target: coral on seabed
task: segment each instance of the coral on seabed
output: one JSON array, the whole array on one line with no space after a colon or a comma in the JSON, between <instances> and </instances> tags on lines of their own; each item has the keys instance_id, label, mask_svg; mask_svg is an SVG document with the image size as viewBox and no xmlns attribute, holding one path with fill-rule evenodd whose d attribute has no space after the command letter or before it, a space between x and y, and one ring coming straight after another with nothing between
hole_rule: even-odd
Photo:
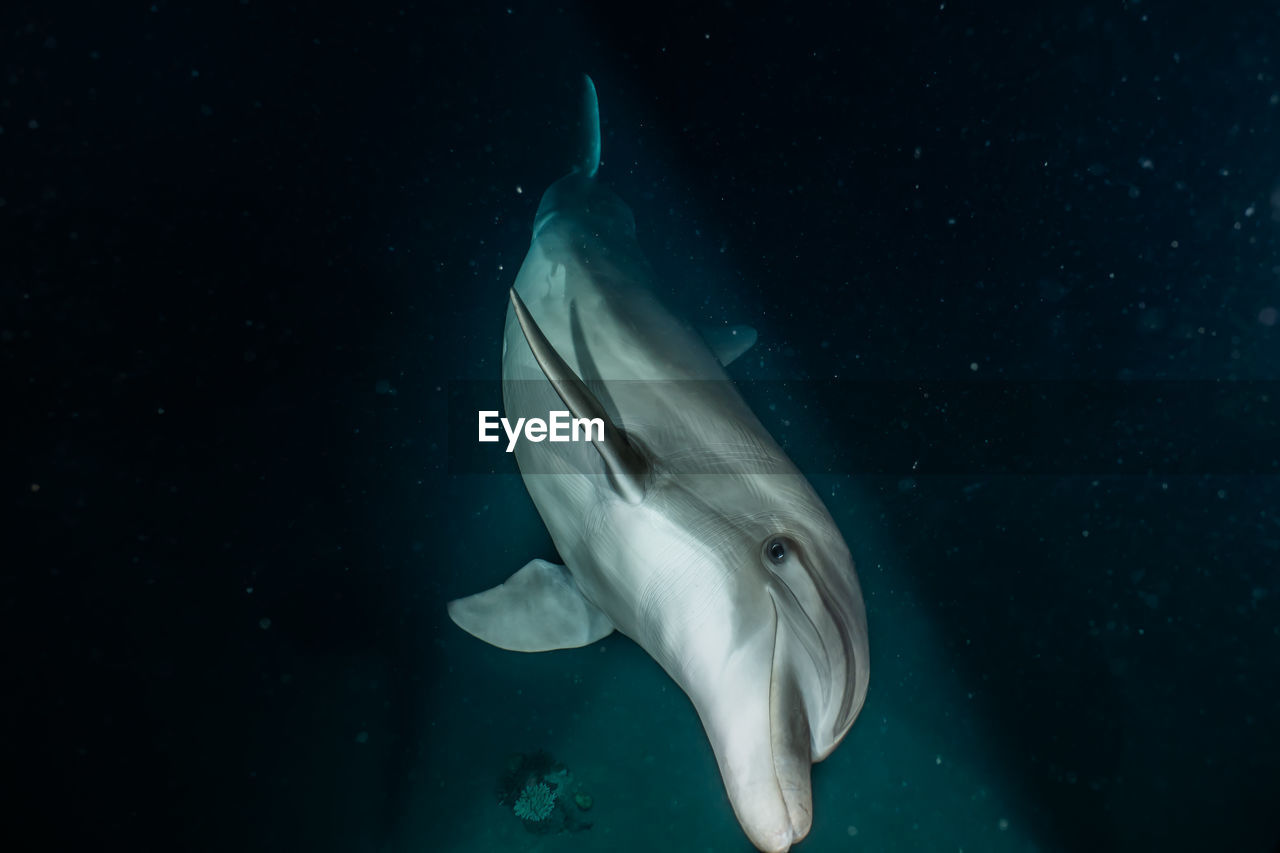
<instances>
[{"instance_id":1,"label":"coral on seabed","mask_svg":"<svg viewBox=\"0 0 1280 853\"><path fill-rule=\"evenodd\" d=\"M511 755L499 780L497 793L499 802L504 805L513 805L528 784L532 782L544 781L546 777L564 770L563 765L559 765L551 755L542 749L526 754L518 753Z\"/></svg>"},{"instance_id":2,"label":"coral on seabed","mask_svg":"<svg viewBox=\"0 0 1280 853\"><path fill-rule=\"evenodd\" d=\"M527 831L536 834L583 831L593 826L583 815L591 806L591 799L576 782L566 767L542 749L528 754L515 754L510 757L498 781L497 792L498 802L510 808Z\"/></svg>"},{"instance_id":3,"label":"coral on seabed","mask_svg":"<svg viewBox=\"0 0 1280 853\"><path fill-rule=\"evenodd\" d=\"M523 820L538 821L543 821L551 815L555 804L556 795L548 785L543 782L532 782L525 787L514 805L514 813Z\"/></svg>"}]
</instances>

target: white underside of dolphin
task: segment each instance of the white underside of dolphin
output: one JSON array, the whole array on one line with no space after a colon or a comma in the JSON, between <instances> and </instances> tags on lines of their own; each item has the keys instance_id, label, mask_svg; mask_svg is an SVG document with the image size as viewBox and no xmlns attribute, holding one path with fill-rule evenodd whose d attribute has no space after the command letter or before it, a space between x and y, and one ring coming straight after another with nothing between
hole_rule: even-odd
<instances>
[{"instance_id":1,"label":"white underside of dolphin","mask_svg":"<svg viewBox=\"0 0 1280 853\"><path fill-rule=\"evenodd\" d=\"M543 417L556 408L606 420L605 436L595 443L519 443L515 452L525 483L565 564L535 558L502 585L450 603L449 615L464 630L498 647L527 652L579 647L618 630L642 646L689 695L709 736L733 808L748 837L762 851L784 851L808 833L812 819L810 766L830 753L849 729L865 701L869 672L865 609L848 547L822 502L741 399L723 368L755 342L755 332L742 326L700 333L678 320L654 297L652 273L640 250L630 209L595 178L600 164L599 118L594 87L588 77L584 88L582 156L574 170L546 191L535 220L532 244L512 290L503 343L503 392L506 417Z\"/></svg>"}]
</instances>

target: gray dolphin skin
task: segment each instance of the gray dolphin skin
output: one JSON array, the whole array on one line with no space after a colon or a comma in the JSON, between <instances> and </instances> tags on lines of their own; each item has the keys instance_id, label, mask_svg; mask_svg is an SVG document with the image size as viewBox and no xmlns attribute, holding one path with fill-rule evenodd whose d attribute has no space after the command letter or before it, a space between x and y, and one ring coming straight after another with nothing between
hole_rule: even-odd
<instances>
[{"instance_id":1,"label":"gray dolphin skin","mask_svg":"<svg viewBox=\"0 0 1280 853\"><path fill-rule=\"evenodd\" d=\"M617 630L638 643L690 697L710 740L732 807L748 838L761 851L785 851L806 836L812 824L811 765L829 755L849 730L865 702L869 675L868 636L863 598L847 544L819 497L754 416L723 369L754 342L755 332L738 326L703 335L673 316L653 294L654 274L640 250L631 210L599 181L600 129L595 87L586 77L582 110L582 155L573 170L545 191L535 218L532 243L510 294L503 346L503 397L507 417L545 418L555 409L606 421L602 437L567 443L521 441L515 451L523 479L564 564L534 559L497 587L449 603L449 615L461 628L496 647L527 652L584 646Z\"/></svg>"}]
</instances>

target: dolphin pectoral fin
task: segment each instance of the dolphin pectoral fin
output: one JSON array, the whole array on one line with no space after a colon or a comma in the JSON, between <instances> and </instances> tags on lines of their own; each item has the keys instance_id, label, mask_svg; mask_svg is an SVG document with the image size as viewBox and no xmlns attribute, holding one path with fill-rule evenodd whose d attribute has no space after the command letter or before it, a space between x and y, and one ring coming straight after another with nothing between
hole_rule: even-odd
<instances>
[{"instance_id":1,"label":"dolphin pectoral fin","mask_svg":"<svg viewBox=\"0 0 1280 853\"><path fill-rule=\"evenodd\" d=\"M565 567L535 558L501 584L486 591L453 601L448 604L449 615L459 627L489 644L512 651L534 652L585 646L610 634L615 627L605 614L584 598L572 576Z\"/></svg>"},{"instance_id":2,"label":"dolphin pectoral fin","mask_svg":"<svg viewBox=\"0 0 1280 853\"><path fill-rule=\"evenodd\" d=\"M705 342L721 365L727 366L751 348L758 338L756 330L746 325L704 327L699 330Z\"/></svg>"},{"instance_id":3,"label":"dolphin pectoral fin","mask_svg":"<svg viewBox=\"0 0 1280 853\"><path fill-rule=\"evenodd\" d=\"M518 322L534 357L545 376L575 418L601 419L603 429L603 438L592 442L604 463L615 491L629 504L637 504L643 501L649 465L612 420L600 402L583 381L563 359L544 335L516 290L509 289L510 301Z\"/></svg>"}]
</instances>

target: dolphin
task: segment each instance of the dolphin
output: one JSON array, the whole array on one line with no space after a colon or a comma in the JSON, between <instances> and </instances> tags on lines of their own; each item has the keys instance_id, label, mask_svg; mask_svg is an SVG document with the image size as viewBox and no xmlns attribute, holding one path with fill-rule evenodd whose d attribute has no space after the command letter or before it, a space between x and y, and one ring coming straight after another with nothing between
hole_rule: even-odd
<instances>
[{"instance_id":1,"label":"dolphin","mask_svg":"<svg viewBox=\"0 0 1280 853\"><path fill-rule=\"evenodd\" d=\"M618 631L637 642L689 696L709 738L731 805L748 838L762 852L786 851L810 831L812 819L811 765L828 756L848 732L864 704L870 674L865 606L849 549L823 502L743 401L723 368L755 342L754 330L725 326L705 335L675 317L654 295L655 274L641 251L631 209L597 179L601 153L598 103L594 83L584 78L581 154L572 171L546 189L534 219L531 246L509 294L502 354L503 401L508 416L540 417L557 408L604 421L604 430L578 443L520 442L516 464L564 564L535 559L493 589L449 602L448 614L463 630L495 646L524 653L583 646Z\"/></svg>"}]
</instances>

